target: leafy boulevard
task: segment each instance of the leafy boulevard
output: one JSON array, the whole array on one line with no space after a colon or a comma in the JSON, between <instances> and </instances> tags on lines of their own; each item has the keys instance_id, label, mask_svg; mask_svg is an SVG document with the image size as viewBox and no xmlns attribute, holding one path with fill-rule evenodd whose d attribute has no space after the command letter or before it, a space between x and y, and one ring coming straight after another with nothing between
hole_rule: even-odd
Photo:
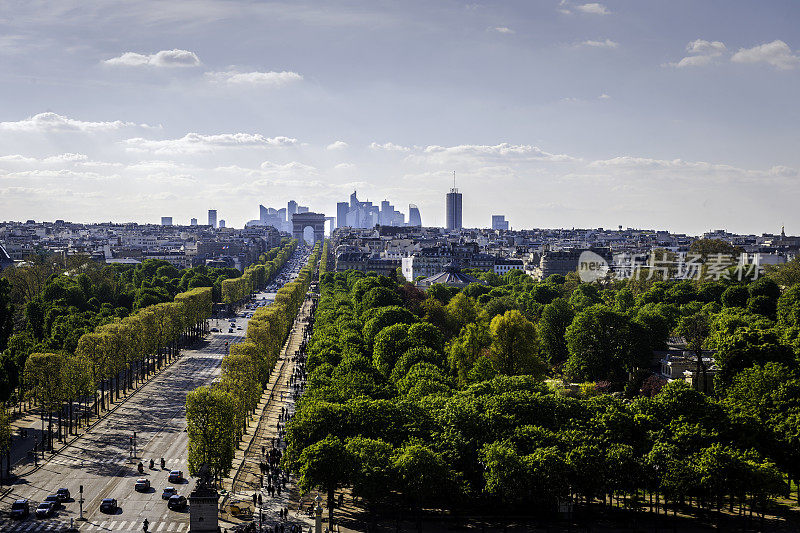
<instances>
[{"instance_id":1,"label":"leafy boulevard","mask_svg":"<svg viewBox=\"0 0 800 533\"><path fill-rule=\"evenodd\" d=\"M577 276L554 276L539 284L517 270L503 276L472 271L486 282L459 289L435 285L425 292L402 280L353 271L332 273L321 271L321 297L307 354L308 387L287 430L286 465L298 475L303 491L320 490L327 495L327 509L333 522L337 491L348 491L360 500L371 520L410 513L421 518L423 509L448 509L455 513L492 514L501 510L519 515L552 516L567 502L634 508L644 505L693 515L767 513L777 497L786 497L800 475L800 381L797 364L800 326L800 284L782 288L770 277L749 281L690 282L637 279L602 286L580 283ZM682 336L697 355L708 349L718 373L713 385L694 390L681 379L668 383L650 370L654 351L665 349L670 335ZM708 362L698 356L696 364L703 376Z\"/></svg>"}]
</instances>

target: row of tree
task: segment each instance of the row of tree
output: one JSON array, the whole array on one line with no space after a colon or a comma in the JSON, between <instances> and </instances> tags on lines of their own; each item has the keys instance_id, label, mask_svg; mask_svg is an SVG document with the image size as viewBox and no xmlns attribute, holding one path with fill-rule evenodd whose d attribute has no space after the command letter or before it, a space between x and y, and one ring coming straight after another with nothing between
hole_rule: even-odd
<instances>
[{"instance_id":1,"label":"row of tree","mask_svg":"<svg viewBox=\"0 0 800 533\"><path fill-rule=\"evenodd\" d=\"M244 301L254 292L262 290L282 267L298 246L298 241L294 239L283 244L279 248L270 250L268 254L263 254L259 262L248 266L240 277L233 279L227 279L222 282L222 302L228 304L234 304Z\"/></svg>"},{"instance_id":2,"label":"row of tree","mask_svg":"<svg viewBox=\"0 0 800 533\"><path fill-rule=\"evenodd\" d=\"M47 418L47 439L44 447L52 450L53 434L53 414L58 418L58 438L62 435L62 417L66 416L66 430L69 435L76 429L81 415L88 419L92 400L96 416L112 401L156 369L177 356L180 345L196 338L203 333L206 319L211 315L212 296L210 287L201 287L179 294L173 302L152 305L126 317L101 326L80 337L75 353L34 353L27 358L24 371L25 388L39 403L43 419ZM75 403L84 402L83 409L75 409Z\"/></svg>"},{"instance_id":3,"label":"row of tree","mask_svg":"<svg viewBox=\"0 0 800 533\"><path fill-rule=\"evenodd\" d=\"M254 412L267 385L283 346L313 278L319 258L319 245L315 245L306 265L301 269L297 278L279 289L274 302L257 310L249 321L244 342L231 345L228 354L223 358L220 380L210 386L202 386L188 393L186 403L186 414L189 440L188 459L190 475L196 475L205 464L216 479L221 479L230 470L235 450L246 428L249 416Z\"/></svg>"},{"instance_id":4,"label":"row of tree","mask_svg":"<svg viewBox=\"0 0 800 533\"><path fill-rule=\"evenodd\" d=\"M800 285L781 290L771 279L701 283L649 280L603 286L580 283L576 276L558 276L538 284L519 271L460 289L436 286L424 292L400 280L350 271L321 277L322 294L308 351L308 384L287 434L287 466L300 473L303 489L325 489L331 506L335 489L349 487L371 505L396 504L490 510L505 507L529 513L532 505L547 511L569 498L609 501L622 495L628 502L645 497L709 509L735 505L763 510L771 498L788 493L789 480L800 477L800 374L792 344L800 311ZM669 335L681 335L703 348L711 348L725 378L706 394L678 381L668 384L653 374L654 350L665 347ZM553 378L567 375L592 380L577 392ZM709 318L705 331L698 313Z\"/></svg>"}]
</instances>

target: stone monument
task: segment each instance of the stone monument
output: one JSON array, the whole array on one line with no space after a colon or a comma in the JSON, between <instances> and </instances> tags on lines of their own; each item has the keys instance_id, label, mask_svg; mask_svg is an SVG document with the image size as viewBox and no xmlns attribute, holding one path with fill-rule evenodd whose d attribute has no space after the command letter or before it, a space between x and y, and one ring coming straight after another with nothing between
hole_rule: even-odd
<instances>
[{"instance_id":1,"label":"stone monument","mask_svg":"<svg viewBox=\"0 0 800 533\"><path fill-rule=\"evenodd\" d=\"M203 465L198 473L199 478L195 488L190 494L188 499L189 503L190 526L189 533L218 533L218 506L219 494L214 488L211 482L211 475L207 465Z\"/></svg>"}]
</instances>

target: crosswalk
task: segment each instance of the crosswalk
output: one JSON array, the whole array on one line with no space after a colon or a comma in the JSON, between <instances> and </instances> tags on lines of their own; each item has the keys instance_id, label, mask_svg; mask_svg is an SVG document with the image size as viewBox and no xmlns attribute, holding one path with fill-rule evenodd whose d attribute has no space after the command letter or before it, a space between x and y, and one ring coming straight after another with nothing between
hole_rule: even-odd
<instances>
[{"instance_id":1,"label":"crosswalk","mask_svg":"<svg viewBox=\"0 0 800 533\"><path fill-rule=\"evenodd\" d=\"M41 520L29 519L21 522L4 522L0 519L0 530L4 533L32 533L48 531L55 532L67 531L71 522L62 520ZM125 531L142 530L142 522L135 520L130 521L120 520L107 520L100 522L74 522L73 526L82 532L89 531L103 532L108 531ZM148 532L179 533L188 532L188 522L182 522L158 522L152 521L149 525Z\"/></svg>"},{"instance_id":2,"label":"crosswalk","mask_svg":"<svg viewBox=\"0 0 800 533\"><path fill-rule=\"evenodd\" d=\"M48 463L74 467L88 467L100 465L111 464L121 465L121 461L119 457L115 457L99 459L88 459L79 457L55 456L47 462ZM179 467L185 464L185 459L177 458L165 459L165 468L175 467ZM160 466L160 461L156 460L156 471Z\"/></svg>"}]
</instances>

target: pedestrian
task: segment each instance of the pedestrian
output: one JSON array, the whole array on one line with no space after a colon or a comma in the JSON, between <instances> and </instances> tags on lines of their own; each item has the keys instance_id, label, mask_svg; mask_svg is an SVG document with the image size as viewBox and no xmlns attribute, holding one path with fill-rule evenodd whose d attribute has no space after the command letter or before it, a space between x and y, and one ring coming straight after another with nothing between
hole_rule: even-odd
<instances>
[{"instance_id":1,"label":"pedestrian","mask_svg":"<svg viewBox=\"0 0 800 533\"><path fill-rule=\"evenodd\" d=\"M257 496L255 492L254 492L252 497L253 501L253 505L255 508L257 501Z\"/></svg>"},{"instance_id":2,"label":"pedestrian","mask_svg":"<svg viewBox=\"0 0 800 533\"><path fill-rule=\"evenodd\" d=\"M277 485L277 493L280 498L281 492L281 486L279 485Z\"/></svg>"},{"instance_id":3,"label":"pedestrian","mask_svg":"<svg viewBox=\"0 0 800 533\"><path fill-rule=\"evenodd\" d=\"M263 505L262 496L259 492L258 497L258 504L260 508Z\"/></svg>"}]
</instances>

